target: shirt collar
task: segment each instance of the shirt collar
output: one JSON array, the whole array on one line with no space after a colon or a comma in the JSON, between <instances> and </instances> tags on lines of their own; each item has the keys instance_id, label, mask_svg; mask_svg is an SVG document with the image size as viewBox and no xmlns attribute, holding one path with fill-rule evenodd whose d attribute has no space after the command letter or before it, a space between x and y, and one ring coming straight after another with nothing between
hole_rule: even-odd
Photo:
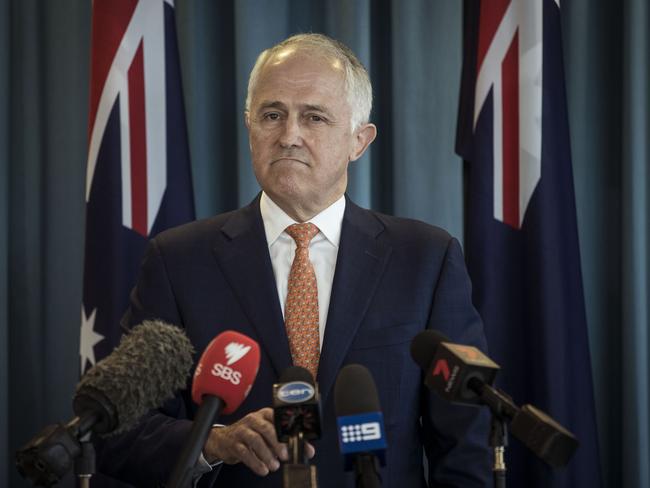
<instances>
[{"instance_id":1,"label":"shirt collar","mask_svg":"<svg viewBox=\"0 0 650 488\"><path fill-rule=\"evenodd\" d=\"M260 200L260 210L264 225L267 243L270 247L285 230L290 225L298 223L289 216L263 191ZM343 195L338 200L315 216L307 221L312 223L318 227L320 231L334 246L338 247L340 241L342 222L346 203Z\"/></svg>"}]
</instances>

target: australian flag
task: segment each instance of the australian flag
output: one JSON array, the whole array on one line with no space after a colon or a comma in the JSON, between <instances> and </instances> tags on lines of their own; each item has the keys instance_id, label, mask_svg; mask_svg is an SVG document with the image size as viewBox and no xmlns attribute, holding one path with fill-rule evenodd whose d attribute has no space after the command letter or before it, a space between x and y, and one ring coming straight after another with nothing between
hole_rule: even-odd
<instances>
[{"instance_id":1,"label":"australian flag","mask_svg":"<svg viewBox=\"0 0 650 488\"><path fill-rule=\"evenodd\" d=\"M544 410L576 435L581 445L567 467L553 472L514 439L505 453L510 487L600 487L601 481L591 369L580 263L564 79L559 0L466 0L464 6L464 58L456 151L465 159L467 172L466 251L469 271L474 285L474 302L485 322L491 357L503 367L498 384L520 404L532 404Z\"/></svg>"},{"instance_id":2,"label":"australian flag","mask_svg":"<svg viewBox=\"0 0 650 488\"><path fill-rule=\"evenodd\" d=\"M162 230L191 220L195 217L188 146L176 34L174 6L171 0L94 0L92 15L92 45L88 158L86 186L86 231L80 355L82 372L111 351L121 336L120 319L128 306L128 299L148 239Z\"/></svg>"}]
</instances>

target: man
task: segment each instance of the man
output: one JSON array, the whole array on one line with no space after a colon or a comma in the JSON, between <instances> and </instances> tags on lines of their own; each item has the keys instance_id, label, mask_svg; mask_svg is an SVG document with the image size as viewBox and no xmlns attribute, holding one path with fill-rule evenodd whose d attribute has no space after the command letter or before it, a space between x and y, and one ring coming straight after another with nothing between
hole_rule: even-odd
<instances>
[{"instance_id":1,"label":"man","mask_svg":"<svg viewBox=\"0 0 650 488\"><path fill-rule=\"evenodd\" d=\"M360 158L377 134L377 128L369 122L372 94L367 72L348 48L324 35L311 34L295 36L262 53L251 73L245 115L254 170L263 191L248 207L167 231L152 239L124 322L129 327L147 318L160 318L183 327L199 352L222 330L235 329L258 341L263 351L259 372L249 396L236 413L220 420L226 426L213 428L203 451L204 461L222 464L217 486L281 486L280 461L287 459L286 447L277 441L272 421L271 387L285 368L296 363L317 373L323 404L323 438L309 447L322 487L354 486L354 476L344 472L337 444L332 388L339 370L348 363L366 365L375 379L385 419L388 447L382 475L384 486L426 487L422 455L426 451L430 486L486 486L490 477L485 417L479 409L450 405L424 390L420 370L408 355L411 339L424 328L437 328L455 341L485 347L481 322L471 303L471 288L458 243L443 231L420 222L387 216L359 208L345 196L348 164ZM159 413L150 415L137 429L113 442L100 456L100 468L135 484L149 485L165 481L188 431L193 407L186 393Z\"/></svg>"}]
</instances>

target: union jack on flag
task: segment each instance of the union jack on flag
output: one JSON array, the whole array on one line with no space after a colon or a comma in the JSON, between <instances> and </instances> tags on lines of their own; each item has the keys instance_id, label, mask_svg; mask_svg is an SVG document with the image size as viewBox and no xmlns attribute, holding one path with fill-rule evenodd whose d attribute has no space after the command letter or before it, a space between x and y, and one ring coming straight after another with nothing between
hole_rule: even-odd
<instances>
[{"instance_id":1,"label":"union jack on flag","mask_svg":"<svg viewBox=\"0 0 650 488\"><path fill-rule=\"evenodd\" d=\"M82 372L112 350L121 335L119 321L127 306L129 292L135 282L136 272L148 239L162 230L194 219L194 206L175 24L174 3L170 0L93 0L89 138L86 187L86 232L80 356Z\"/></svg>"},{"instance_id":2,"label":"union jack on flag","mask_svg":"<svg viewBox=\"0 0 650 488\"><path fill-rule=\"evenodd\" d=\"M493 138L492 142L493 160L493 206L494 218L515 228L519 228L531 197L540 179L541 159L542 51L542 3L538 1L491 0L490 8L485 8L480 17L477 52L477 70L473 119L474 128L490 94L492 99Z\"/></svg>"},{"instance_id":3,"label":"union jack on flag","mask_svg":"<svg viewBox=\"0 0 650 488\"><path fill-rule=\"evenodd\" d=\"M463 69L456 148L465 161L467 172L466 230L465 243L468 268L473 284L473 301L483 319L491 356L502 367L498 383L519 404L532 404L544 410L575 434L581 445L566 469L553 471L514 441L507 448L508 485L535 488L601 487L596 420L579 250L564 79L559 0L464 0Z\"/></svg>"}]
</instances>

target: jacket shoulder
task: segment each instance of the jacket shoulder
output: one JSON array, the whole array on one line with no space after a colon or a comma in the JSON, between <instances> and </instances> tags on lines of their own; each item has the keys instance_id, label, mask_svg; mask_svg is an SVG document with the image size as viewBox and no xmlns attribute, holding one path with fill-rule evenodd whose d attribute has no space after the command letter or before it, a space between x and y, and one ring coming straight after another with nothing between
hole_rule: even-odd
<instances>
[{"instance_id":1,"label":"jacket shoulder","mask_svg":"<svg viewBox=\"0 0 650 488\"><path fill-rule=\"evenodd\" d=\"M194 241L198 239L205 238L211 235L214 237L232 212L193 221L171 228L165 230L156 235L153 239L160 245L178 245L188 241Z\"/></svg>"},{"instance_id":2,"label":"jacket shoulder","mask_svg":"<svg viewBox=\"0 0 650 488\"><path fill-rule=\"evenodd\" d=\"M393 216L377 212L370 210L366 210L371 216L382 224L384 228L383 237L390 240L394 246L430 245L446 247L453 238L447 231L439 227L415 219Z\"/></svg>"},{"instance_id":3,"label":"jacket shoulder","mask_svg":"<svg viewBox=\"0 0 650 488\"><path fill-rule=\"evenodd\" d=\"M168 229L157 234L152 240L157 247L167 250L183 250L194 249L198 247L212 246L220 239L224 238L223 230L229 221L240 217L249 209L245 208L239 209L202 219L197 220Z\"/></svg>"}]
</instances>

